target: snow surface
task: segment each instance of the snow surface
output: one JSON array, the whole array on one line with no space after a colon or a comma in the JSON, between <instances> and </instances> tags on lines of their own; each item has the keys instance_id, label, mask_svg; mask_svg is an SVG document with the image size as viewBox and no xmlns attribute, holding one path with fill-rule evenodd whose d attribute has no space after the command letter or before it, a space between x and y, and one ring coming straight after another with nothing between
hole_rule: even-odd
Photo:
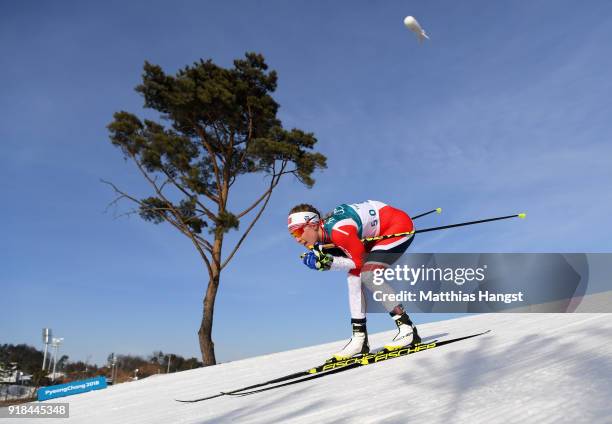
<instances>
[{"instance_id":1,"label":"snow surface","mask_svg":"<svg viewBox=\"0 0 612 424\"><path fill-rule=\"evenodd\" d=\"M341 341L227 363L212 367L159 376L53 401L70 402L70 420L36 419L36 423L80 422L85 423L199 423L208 422L271 423L282 422L305 423L396 423L415 422L440 423L612 423L612 314L488 314L426 324L419 328L425 340L453 338L490 329L492 333L432 350L245 397L222 397L194 404L177 403L174 399L191 399L230 390L309 368L317 364L345 342ZM382 345L394 332L370 335L372 348Z\"/></svg>"}]
</instances>

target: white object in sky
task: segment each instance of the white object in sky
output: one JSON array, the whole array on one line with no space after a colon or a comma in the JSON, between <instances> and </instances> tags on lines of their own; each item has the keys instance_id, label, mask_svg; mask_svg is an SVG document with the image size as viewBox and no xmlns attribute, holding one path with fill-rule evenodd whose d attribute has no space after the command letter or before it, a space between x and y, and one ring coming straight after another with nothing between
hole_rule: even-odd
<instances>
[{"instance_id":1,"label":"white object in sky","mask_svg":"<svg viewBox=\"0 0 612 424\"><path fill-rule=\"evenodd\" d=\"M422 28L416 19L412 16L406 16L403 21L405 26L416 34L419 40L419 42L423 42L425 39L429 39L429 37Z\"/></svg>"}]
</instances>

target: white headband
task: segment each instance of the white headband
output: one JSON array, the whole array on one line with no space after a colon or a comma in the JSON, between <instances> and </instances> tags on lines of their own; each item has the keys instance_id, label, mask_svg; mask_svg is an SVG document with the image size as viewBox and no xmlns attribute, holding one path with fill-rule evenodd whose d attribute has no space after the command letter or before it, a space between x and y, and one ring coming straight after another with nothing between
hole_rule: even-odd
<instances>
[{"instance_id":1,"label":"white headband","mask_svg":"<svg viewBox=\"0 0 612 424\"><path fill-rule=\"evenodd\" d=\"M305 225L309 223L316 223L320 221L319 217L316 213L312 212L297 212L289 215L288 220L288 227L290 231Z\"/></svg>"}]
</instances>

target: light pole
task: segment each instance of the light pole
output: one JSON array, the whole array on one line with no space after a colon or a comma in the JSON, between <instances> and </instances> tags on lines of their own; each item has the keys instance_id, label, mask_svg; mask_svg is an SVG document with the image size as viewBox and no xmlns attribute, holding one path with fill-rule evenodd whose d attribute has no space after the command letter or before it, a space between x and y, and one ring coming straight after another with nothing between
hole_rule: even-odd
<instances>
[{"instance_id":1,"label":"light pole","mask_svg":"<svg viewBox=\"0 0 612 424\"><path fill-rule=\"evenodd\" d=\"M51 329L47 328L43 328L42 333L42 337L44 345L45 345L44 350L42 369L45 370L47 354L48 352L48 345L51 341L52 337L52 333Z\"/></svg>"},{"instance_id":2,"label":"light pole","mask_svg":"<svg viewBox=\"0 0 612 424\"><path fill-rule=\"evenodd\" d=\"M56 378L56 373L57 355L59 347L59 345L63 342L64 338L53 338L52 341L52 347L54 348L53 365L53 374L52 381L55 382Z\"/></svg>"},{"instance_id":3,"label":"light pole","mask_svg":"<svg viewBox=\"0 0 612 424\"><path fill-rule=\"evenodd\" d=\"M112 384L115 385L116 383L116 357L114 353L112 353L111 364L111 374Z\"/></svg>"},{"instance_id":4,"label":"light pole","mask_svg":"<svg viewBox=\"0 0 612 424\"><path fill-rule=\"evenodd\" d=\"M170 369L171 360L172 354L169 354L168 356L168 360L167 373L169 373Z\"/></svg>"}]
</instances>

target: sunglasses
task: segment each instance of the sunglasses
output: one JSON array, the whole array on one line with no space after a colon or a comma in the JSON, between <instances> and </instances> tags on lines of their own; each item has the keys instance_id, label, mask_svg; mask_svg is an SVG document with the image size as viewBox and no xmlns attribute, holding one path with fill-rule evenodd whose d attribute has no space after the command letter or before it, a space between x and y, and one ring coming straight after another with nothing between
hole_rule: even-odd
<instances>
[{"instance_id":1,"label":"sunglasses","mask_svg":"<svg viewBox=\"0 0 612 424\"><path fill-rule=\"evenodd\" d=\"M290 231L291 235L296 238L301 238L302 234L303 235L305 227L305 225L304 225Z\"/></svg>"},{"instance_id":2,"label":"sunglasses","mask_svg":"<svg viewBox=\"0 0 612 424\"><path fill-rule=\"evenodd\" d=\"M305 228L315 216L313 216L304 223L300 225L295 228L290 230L290 234L294 237L297 238L301 238L304 232Z\"/></svg>"}]
</instances>

